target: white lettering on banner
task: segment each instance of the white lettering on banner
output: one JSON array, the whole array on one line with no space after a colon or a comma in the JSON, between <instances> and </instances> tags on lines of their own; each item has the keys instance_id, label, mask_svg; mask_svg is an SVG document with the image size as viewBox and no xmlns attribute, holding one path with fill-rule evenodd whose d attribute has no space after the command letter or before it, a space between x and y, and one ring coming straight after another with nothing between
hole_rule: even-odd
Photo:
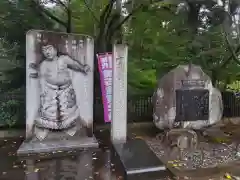
<instances>
[{"instance_id":1,"label":"white lettering on banner","mask_svg":"<svg viewBox=\"0 0 240 180\"><path fill-rule=\"evenodd\" d=\"M112 86L112 78L104 78L104 84L106 87L111 86Z\"/></svg>"},{"instance_id":2,"label":"white lettering on banner","mask_svg":"<svg viewBox=\"0 0 240 180\"><path fill-rule=\"evenodd\" d=\"M108 95L112 95L112 86L107 86L106 89L106 94Z\"/></svg>"},{"instance_id":3,"label":"white lettering on banner","mask_svg":"<svg viewBox=\"0 0 240 180\"><path fill-rule=\"evenodd\" d=\"M102 57L101 60L102 70L109 68L109 65L107 57L105 56L106 57Z\"/></svg>"},{"instance_id":4,"label":"white lettering on banner","mask_svg":"<svg viewBox=\"0 0 240 180\"><path fill-rule=\"evenodd\" d=\"M110 122L112 118L111 119L112 113L111 115L112 91L112 80L113 82L112 73L112 54L110 53L104 53L106 54L98 55L98 59L99 63L101 78L102 90L103 94L102 95L104 100L103 105L104 103L104 116L105 122Z\"/></svg>"},{"instance_id":5,"label":"white lettering on banner","mask_svg":"<svg viewBox=\"0 0 240 180\"><path fill-rule=\"evenodd\" d=\"M112 78L112 70L104 70L103 72L104 78Z\"/></svg>"},{"instance_id":6,"label":"white lettering on banner","mask_svg":"<svg viewBox=\"0 0 240 180\"><path fill-rule=\"evenodd\" d=\"M112 94L107 94L107 98L109 101L110 104L112 101Z\"/></svg>"}]
</instances>

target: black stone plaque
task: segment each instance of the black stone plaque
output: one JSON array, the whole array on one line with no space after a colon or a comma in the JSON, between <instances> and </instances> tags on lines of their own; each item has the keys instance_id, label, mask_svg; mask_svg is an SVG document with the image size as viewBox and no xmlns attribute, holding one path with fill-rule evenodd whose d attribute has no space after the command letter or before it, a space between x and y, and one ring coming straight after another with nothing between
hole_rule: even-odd
<instances>
[{"instance_id":1,"label":"black stone plaque","mask_svg":"<svg viewBox=\"0 0 240 180\"><path fill-rule=\"evenodd\" d=\"M118 164L118 169L119 169L123 170L124 178L126 180L147 180L145 179L154 180L163 177L169 176L169 172L167 170L165 166L155 154L143 140L139 139L134 139L136 140L130 140L125 143L121 144L113 144L113 154L112 159L114 162L114 164Z\"/></svg>"},{"instance_id":2,"label":"black stone plaque","mask_svg":"<svg viewBox=\"0 0 240 180\"><path fill-rule=\"evenodd\" d=\"M177 122L182 121L189 121L204 120L208 120L209 116L209 91L204 89L195 89L189 90L183 89L179 89L177 90L176 91L176 119L175 119Z\"/></svg>"}]
</instances>

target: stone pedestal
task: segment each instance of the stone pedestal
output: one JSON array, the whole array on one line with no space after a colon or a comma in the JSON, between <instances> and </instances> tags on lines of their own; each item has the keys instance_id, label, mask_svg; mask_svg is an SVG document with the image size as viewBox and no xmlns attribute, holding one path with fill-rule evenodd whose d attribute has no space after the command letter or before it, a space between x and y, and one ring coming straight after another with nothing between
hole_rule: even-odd
<instances>
[{"instance_id":1,"label":"stone pedestal","mask_svg":"<svg viewBox=\"0 0 240 180\"><path fill-rule=\"evenodd\" d=\"M17 152L18 155L23 155L41 153L48 153L60 151L82 150L83 150L91 148L98 148L98 143L95 137L83 137L81 138L77 138L58 140L46 140L41 142L33 140L23 142Z\"/></svg>"},{"instance_id":2,"label":"stone pedestal","mask_svg":"<svg viewBox=\"0 0 240 180\"><path fill-rule=\"evenodd\" d=\"M113 144L112 157L112 161L116 164L117 168L121 169L122 170L124 175L124 179L129 180L136 180L134 179L143 180L147 180L145 179L153 180L165 177L169 175L169 173L166 168L165 166L159 159L150 149L146 143L142 140L139 139L135 140L130 140L125 143Z\"/></svg>"}]
</instances>

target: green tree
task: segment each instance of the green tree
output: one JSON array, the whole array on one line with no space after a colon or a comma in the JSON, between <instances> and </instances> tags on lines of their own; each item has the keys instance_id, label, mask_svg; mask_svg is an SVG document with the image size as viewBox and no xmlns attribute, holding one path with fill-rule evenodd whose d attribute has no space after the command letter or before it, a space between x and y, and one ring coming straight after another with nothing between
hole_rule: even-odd
<instances>
[{"instance_id":1,"label":"green tree","mask_svg":"<svg viewBox=\"0 0 240 180\"><path fill-rule=\"evenodd\" d=\"M26 32L30 29L51 29L53 24L47 19L32 9L31 5L28 0L24 1L15 1L5 0L0 2L0 16L1 20L0 23L0 50L1 54L0 59L0 75L1 73L0 82L0 89L2 97L7 96L10 94L15 93L22 94L23 97L25 93L25 40L25 36ZM26 98L17 96L14 101L7 98L6 101L1 103L0 108L1 108L0 115L0 124L4 123L5 124L12 125L15 123L20 123L19 120L24 121L25 108L23 99Z\"/></svg>"}]
</instances>

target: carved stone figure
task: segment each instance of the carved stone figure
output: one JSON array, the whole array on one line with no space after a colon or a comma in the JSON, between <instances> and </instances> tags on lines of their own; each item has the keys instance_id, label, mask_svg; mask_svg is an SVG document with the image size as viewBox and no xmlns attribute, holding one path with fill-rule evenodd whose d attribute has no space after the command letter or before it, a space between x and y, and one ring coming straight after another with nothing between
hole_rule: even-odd
<instances>
[{"instance_id":1,"label":"carved stone figure","mask_svg":"<svg viewBox=\"0 0 240 180\"><path fill-rule=\"evenodd\" d=\"M204 127L212 125L220 121L222 117L223 110L221 92L220 94L219 90L213 87L210 77L202 71L201 67L196 65L180 65L163 76L158 82L157 88L153 96L153 107L154 105L153 119L156 126L160 129L173 128L180 123L176 123L176 90L183 89L183 82L190 82L191 86L187 88L190 90L193 89L204 89L209 91L209 116L208 120L186 121L182 122L182 128L200 129Z\"/></svg>"},{"instance_id":2,"label":"carved stone figure","mask_svg":"<svg viewBox=\"0 0 240 180\"><path fill-rule=\"evenodd\" d=\"M93 122L93 94L94 42L93 38L87 35L71 34L38 30L30 30L26 36L26 139L16 153L23 155L31 153L36 153L74 150L91 147L92 148L98 147L98 143L93 134L92 128Z\"/></svg>"},{"instance_id":3,"label":"carved stone figure","mask_svg":"<svg viewBox=\"0 0 240 180\"><path fill-rule=\"evenodd\" d=\"M67 133L72 136L76 133L77 129L75 125L76 121L79 120L79 114L78 107L76 101L76 96L75 91L73 87L71 75L71 71L77 71L86 75L90 71L90 67L86 64L82 64L78 61L73 59L67 55L58 55L57 49L51 44L47 44L42 46L42 52L45 58L41 63L37 64L32 63L28 66L34 70L28 75L32 78L36 78L40 77L40 101L39 116L35 120L35 133L37 138L41 140L45 138L49 130L66 130Z\"/></svg>"}]
</instances>

